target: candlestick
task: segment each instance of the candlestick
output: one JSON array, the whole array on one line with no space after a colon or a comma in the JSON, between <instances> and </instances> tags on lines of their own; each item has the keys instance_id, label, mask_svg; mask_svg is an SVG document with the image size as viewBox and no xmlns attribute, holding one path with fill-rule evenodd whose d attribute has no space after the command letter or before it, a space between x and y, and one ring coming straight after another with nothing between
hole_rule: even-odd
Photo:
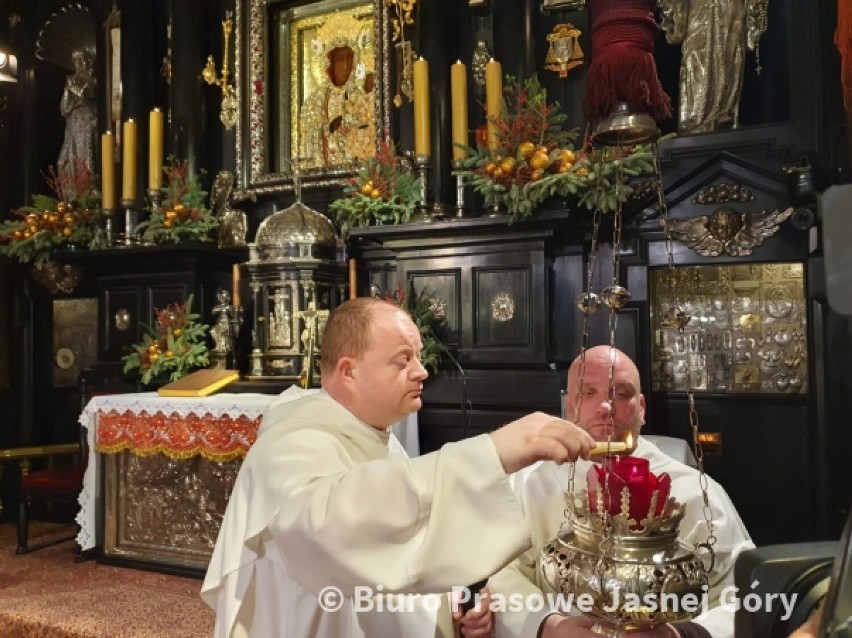
<instances>
[{"instance_id":1,"label":"candlestick","mask_svg":"<svg viewBox=\"0 0 852 638\"><path fill-rule=\"evenodd\" d=\"M149 206L148 213L151 215L159 214L162 210L163 192L161 188L149 188L147 191L147 195L149 202ZM153 242L142 242L152 246Z\"/></svg>"},{"instance_id":2,"label":"candlestick","mask_svg":"<svg viewBox=\"0 0 852 638\"><path fill-rule=\"evenodd\" d=\"M158 189L162 188L163 178L163 132L164 114L160 109L156 108L150 112L149 119L149 189Z\"/></svg>"},{"instance_id":3,"label":"candlestick","mask_svg":"<svg viewBox=\"0 0 852 638\"><path fill-rule=\"evenodd\" d=\"M452 136L453 148L452 155L454 160L461 160L467 156L466 151L458 145L468 146L468 112L466 67L461 61L457 61L451 68L452 129Z\"/></svg>"},{"instance_id":4,"label":"candlestick","mask_svg":"<svg viewBox=\"0 0 852 638\"><path fill-rule=\"evenodd\" d=\"M355 259L350 259L348 263L349 285L349 299L355 299L357 296L357 264Z\"/></svg>"},{"instance_id":5,"label":"candlestick","mask_svg":"<svg viewBox=\"0 0 852 638\"><path fill-rule=\"evenodd\" d=\"M495 121L500 117L502 109L502 68L501 64L492 58L486 65L486 106L488 137L488 147L493 151L499 149L499 130Z\"/></svg>"},{"instance_id":6,"label":"candlestick","mask_svg":"<svg viewBox=\"0 0 852 638\"><path fill-rule=\"evenodd\" d=\"M429 90L429 80L428 63L422 56L413 64L414 92L414 149L415 155L428 157L430 153Z\"/></svg>"},{"instance_id":7,"label":"candlestick","mask_svg":"<svg viewBox=\"0 0 852 638\"><path fill-rule=\"evenodd\" d=\"M429 156L416 154L412 157L414 168L418 174L420 181L420 192L419 201L416 211L409 221L413 223L427 223L434 220L434 209L429 205L428 189Z\"/></svg>"},{"instance_id":8,"label":"candlestick","mask_svg":"<svg viewBox=\"0 0 852 638\"><path fill-rule=\"evenodd\" d=\"M122 238L124 246L132 246L137 244L137 241L135 229L139 222L138 215L138 211L134 209L137 203L135 198L128 198L122 197L121 202L121 206L125 212L125 229Z\"/></svg>"},{"instance_id":9,"label":"candlestick","mask_svg":"<svg viewBox=\"0 0 852 638\"><path fill-rule=\"evenodd\" d=\"M135 201L137 189L136 158L137 136L137 125L134 120L130 119L123 123L123 164L122 199L125 200Z\"/></svg>"},{"instance_id":10,"label":"candlestick","mask_svg":"<svg viewBox=\"0 0 852 638\"><path fill-rule=\"evenodd\" d=\"M232 269L232 302L234 307L241 307L240 290L240 268L239 264L233 264Z\"/></svg>"},{"instance_id":11,"label":"candlestick","mask_svg":"<svg viewBox=\"0 0 852 638\"><path fill-rule=\"evenodd\" d=\"M465 206L464 189L464 178L462 174L464 168L461 160L457 159L452 161L452 166L456 181L456 211L455 218L460 219L468 216L468 210Z\"/></svg>"}]
</instances>

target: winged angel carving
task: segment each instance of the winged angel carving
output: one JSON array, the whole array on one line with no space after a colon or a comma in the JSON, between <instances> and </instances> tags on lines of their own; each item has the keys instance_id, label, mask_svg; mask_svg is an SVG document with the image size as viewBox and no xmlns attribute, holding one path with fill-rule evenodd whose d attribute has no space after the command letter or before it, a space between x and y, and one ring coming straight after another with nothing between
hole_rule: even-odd
<instances>
[{"instance_id":1,"label":"winged angel carving","mask_svg":"<svg viewBox=\"0 0 852 638\"><path fill-rule=\"evenodd\" d=\"M684 219L672 219L668 221L672 238L679 240L702 256L720 256L723 252L734 257L750 255L754 247L760 246L765 238L774 235L778 230L780 224L791 216L794 210L793 206L784 210L764 211L758 213L740 212L730 207L721 207L711 214ZM665 221L660 222L665 226Z\"/></svg>"}]
</instances>

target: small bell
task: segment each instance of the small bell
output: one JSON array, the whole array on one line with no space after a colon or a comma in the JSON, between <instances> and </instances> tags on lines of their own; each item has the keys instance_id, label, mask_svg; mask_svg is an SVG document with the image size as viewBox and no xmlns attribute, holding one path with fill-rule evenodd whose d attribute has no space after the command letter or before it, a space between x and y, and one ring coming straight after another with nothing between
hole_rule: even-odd
<instances>
[{"instance_id":1,"label":"small bell","mask_svg":"<svg viewBox=\"0 0 852 638\"><path fill-rule=\"evenodd\" d=\"M625 288L619 285L610 285L603 289L601 293L601 299L607 306L613 309L620 309L628 303L633 295Z\"/></svg>"},{"instance_id":2,"label":"small bell","mask_svg":"<svg viewBox=\"0 0 852 638\"><path fill-rule=\"evenodd\" d=\"M581 312L586 315L594 314L597 310L601 302L600 298L595 292L584 292L579 295L576 300L576 305Z\"/></svg>"},{"instance_id":3,"label":"small bell","mask_svg":"<svg viewBox=\"0 0 852 638\"><path fill-rule=\"evenodd\" d=\"M619 102L610 115L601 120L595 129L594 136L595 141L608 146L620 146L647 143L657 139L661 133L653 118L646 113L631 113L627 102Z\"/></svg>"}]
</instances>

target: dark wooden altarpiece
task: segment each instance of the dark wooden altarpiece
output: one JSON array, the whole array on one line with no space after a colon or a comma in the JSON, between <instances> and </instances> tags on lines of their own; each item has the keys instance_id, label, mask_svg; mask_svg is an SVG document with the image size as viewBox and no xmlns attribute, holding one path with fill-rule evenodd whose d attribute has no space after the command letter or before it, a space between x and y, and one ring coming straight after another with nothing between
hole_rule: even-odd
<instances>
[{"instance_id":1,"label":"dark wooden altarpiece","mask_svg":"<svg viewBox=\"0 0 852 638\"><path fill-rule=\"evenodd\" d=\"M725 486L758 544L837 537L852 495L845 454L852 444L844 407L852 391L847 368L852 358L852 326L827 305L821 248L820 191L830 183L847 181L846 148L831 4L771 0L769 29L761 47L764 75L756 80L751 54L741 103L742 129L676 138L660 145L659 155L670 216L683 219L710 214L717 208L692 201L707 185L734 184L749 189L755 199L734 207L748 213L793 207L799 212L749 255L708 257L676 242L672 257L677 268L793 263L802 267L808 384L803 392L701 392L696 396L701 431L720 435L721 447L706 457L707 471ZM555 201L529 221L510 224L505 216L354 229L348 246L359 265L359 294L368 294L372 283L385 293L401 287L427 288L444 302L449 326L445 343L455 361L446 355L439 373L426 383L420 426L422 451L493 428L532 409L559 414L567 367L580 347L580 316L574 301L583 290L590 251L591 215L568 201ZM171 125L166 148L214 175L221 168L234 169L234 153L249 154L218 122L220 95L197 82L206 54L221 59L220 20L233 1L120 2L132 46L122 58L123 68L149 70L127 74L123 113L141 119L154 104L168 105ZM449 65L458 58L469 61L477 40L485 39L508 73L522 77L538 71L552 98L582 127L583 67L565 81L543 68L547 34L558 22L571 21L586 30L586 12L540 13L538 0L492 0L488 2L419 2L413 42L432 65L432 197L451 205L455 186L450 174ZM0 264L0 336L9 337L0 371L0 410L11 417L0 428L0 443L12 445L72 440L80 401L75 389L53 385L52 298L34 288L23 268ZM648 432L691 439L685 392L653 387L655 305L650 292L654 271L668 265L656 198L651 191L626 207L619 279L634 296L619 314L616 344L637 360L648 401ZM239 255L177 254L172 249L119 256L84 257L87 277L70 298L100 299L98 359L115 362L121 348L106 324L119 299L143 316L163 302L158 291L179 287L178 295L194 292L208 311L214 287L226 285L230 265ZM32 43L50 3L36 2L16 33L21 69L33 72L11 95L16 124L0 128L0 171L12 171L15 180L0 178L0 204L17 208L40 190L38 168L55 162L62 124L55 113L62 77L32 58ZM272 209L290 204L291 191L257 192L257 202L242 202L250 217L249 238ZM656 55L663 85L676 97L679 51L658 38ZM389 116L392 132L405 149L412 144L409 104ZM813 187L793 188L783 166L813 165ZM605 240L599 251L596 288L609 283L612 248ZM305 192L304 200L321 211L340 191L322 188ZM170 82L161 75L165 23L172 22ZM606 313L600 311L592 320L591 343L608 343ZM470 91L471 127L481 124L483 94ZM244 99L256 88L246 74L239 89ZM105 17L109 2L92 2L96 16Z\"/></svg>"}]
</instances>

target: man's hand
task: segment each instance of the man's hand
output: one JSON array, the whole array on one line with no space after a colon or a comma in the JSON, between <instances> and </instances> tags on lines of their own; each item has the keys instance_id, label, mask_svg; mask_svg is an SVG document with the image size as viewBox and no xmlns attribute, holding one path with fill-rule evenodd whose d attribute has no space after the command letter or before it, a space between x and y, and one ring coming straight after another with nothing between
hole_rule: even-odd
<instances>
[{"instance_id":1,"label":"man's hand","mask_svg":"<svg viewBox=\"0 0 852 638\"><path fill-rule=\"evenodd\" d=\"M538 412L518 419L497 430L490 433L504 469L509 474L540 460L550 460L559 463L576 460L578 457L587 458L591 448L595 443L594 439L586 432L572 423L553 416Z\"/></svg>"},{"instance_id":2,"label":"man's hand","mask_svg":"<svg viewBox=\"0 0 852 638\"><path fill-rule=\"evenodd\" d=\"M822 617L822 606L810 615L806 622L790 634L790 638L817 638Z\"/></svg>"},{"instance_id":3,"label":"man's hand","mask_svg":"<svg viewBox=\"0 0 852 638\"><path fill-rule=\"evenodd\" d=\"M472 592L476 599L476 605L466 612L462 611L458 598L460 591L451 592L451 607L453 620L460 625L461 635L467 638L494 638L494 628L493 613L490 608L491 599L489 590L485 587L478 592Z\"/></svg>"},{"instance_id":4,"label":"man's hand","mask_svg":"<svg viewBox=\"0 0 852 638\"><path fill-rule=\"evenodd\" d=\"M592 632L591 628L595 624L595 620L586 616L564 616L557 614L552 614L546 618L543 624L541 632L541 638L600 638L600 634Z\"/></svg>"},{"instance_id":5,"label":"man's hand","mask_svg":"<svg viewBox=\"0 0 852 638\"><path fill-rule=\"evenodd\" d=\"M563 616L556 613L547 617L542 625L541 638L600 638L601 634L592 631L592 627L596 621L588 616ZM673 638L678 635L677 631L667 624L662 624L648 630L628 632L631 638Z\"/></svg>"}]
</instances>

